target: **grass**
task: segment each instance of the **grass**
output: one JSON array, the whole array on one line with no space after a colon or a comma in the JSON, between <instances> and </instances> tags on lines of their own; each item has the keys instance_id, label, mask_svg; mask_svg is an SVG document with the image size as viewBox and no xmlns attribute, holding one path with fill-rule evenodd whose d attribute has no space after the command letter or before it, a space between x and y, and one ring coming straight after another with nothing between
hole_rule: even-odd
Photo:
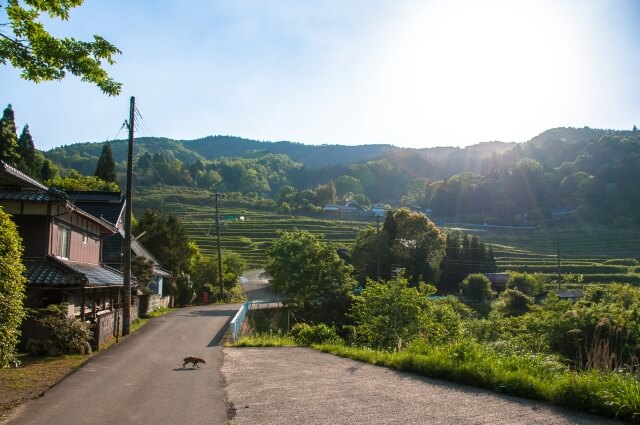
<instances>
[{"instance_id":1,"label":"grass","mask_svg":"<svg viewBox=\"0 0 640 425\"><path fill-rule=\"evenodd\" d=\"M238 339L235 343L229 344L225 344L226 346L241 347L274 347L297 346L297 344L292 337L273 334L254 334L256 335L245 336Z\"/></svg>"},{"instance_id":2,"label":"grass","mask_svg":"<svg viewBox=\"0 0 640 425\"><path fill-rule=\"evenodd\" d=\"M98 353L94 351L93 355L71 354L54 357L36 356L25 354L19 354L20 366L16 368L0 369L0 419L4 417L9 411L23 403L41 396L44 392ZM151 318L139 318L131 323L131 333L135 332L149 322ZM149 317L157 317L174 310L164 308L159 311L153 312ZM113 338L102 346L100 352L104 351L116 343L117 339Z\"/></svg>"},{"instance_id":3,"label":"grass","mask_svg":"<svg viewBox=\"0 0 640 425\"><path fill-rule=\"evenodd\" d=\"M0 418L4 416L8 411L22 403L38 397L46 390L59 381L90 358L89 356L79 354L65 355L57 357L43 357L19 354L21 365L17 368L0 369Z\"/></svg>"},{"instance_id":4,"label":"grass","mask_svg":"<svg viewBox=\"0 0 640 425\"><path fill-rule=\"evenodd\" d=\"M402 351L384 351L338 344L320 344L311 346L323 352L371 364L482 388L505 394L550 402L580 410L629 421L640 422L640 383L636 376L624 373L591 371L583 372L573 371L550 356L525 352L498 352L485 345L470 341L462 341L451 344L430 346L417 345ZM245 337L227 346L242 347L277 347L298 345L292 338L272 333L264 333Z\"/></svg>"}]
</instances>

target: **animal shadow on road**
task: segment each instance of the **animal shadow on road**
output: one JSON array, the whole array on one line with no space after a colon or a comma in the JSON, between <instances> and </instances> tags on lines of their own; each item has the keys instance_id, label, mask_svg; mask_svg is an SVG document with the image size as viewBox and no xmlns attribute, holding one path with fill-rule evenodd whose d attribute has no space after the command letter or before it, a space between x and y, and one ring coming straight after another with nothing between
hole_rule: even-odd
<instances>
[{"instance_id":1,"label":"animal shadow on road","mask_svg":"<svg viewBox=\"0 0 640 425\"><path fill-rule=\"evenodd\" d=\"M173 371L191 371L198 370L198 368L193 367L187 368L183 368L177 367L179 368L174 368Z\"/></svg>"}]
</instances>

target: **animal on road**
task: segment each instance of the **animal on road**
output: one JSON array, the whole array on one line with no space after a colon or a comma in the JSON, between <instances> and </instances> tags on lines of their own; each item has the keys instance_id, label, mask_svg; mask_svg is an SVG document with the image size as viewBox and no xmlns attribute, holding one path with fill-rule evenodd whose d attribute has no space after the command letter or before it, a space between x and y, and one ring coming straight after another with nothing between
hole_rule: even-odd
<instances>
[{"instance_id":1,"label":"animal on road","mask_svg":"<svg viewBox=\"0 0 640 425\"><path fill-rule=\"evenodd\" d=\"M185 368L186 364L191 363L193 368L194 367L198 367L199 369L199 363L206 364L205 360L199 357L192 355L191 355L184 358L182 367Z\"/></svg>"}]
</instances>

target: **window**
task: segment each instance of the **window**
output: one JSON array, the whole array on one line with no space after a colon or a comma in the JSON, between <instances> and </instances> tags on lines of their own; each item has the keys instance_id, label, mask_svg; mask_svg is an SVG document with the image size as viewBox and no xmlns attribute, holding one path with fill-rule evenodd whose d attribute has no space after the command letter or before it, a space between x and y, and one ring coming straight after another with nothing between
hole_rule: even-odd
<instances>
[{"instance_id":1,"label":"window","mask_svg":"<svg viewBox=\"0 0 640 425\"><path fill-rule=\"evenodd\" d=\"M82 237L82 242L83 244L87 244L88 240L88 238L87 234L83 234Z\"/></svg>"},{"instance_id":2,"label":"window","mask_svg":"<svg viewBox=\"0 0 640 425\"><path fill-rule=\"evenodd\" d=\"M70 233L70 228L62 225L58 225L57 238L57 245L56 256L63 258L69 258Z\"/></svg>"}]
</instances>

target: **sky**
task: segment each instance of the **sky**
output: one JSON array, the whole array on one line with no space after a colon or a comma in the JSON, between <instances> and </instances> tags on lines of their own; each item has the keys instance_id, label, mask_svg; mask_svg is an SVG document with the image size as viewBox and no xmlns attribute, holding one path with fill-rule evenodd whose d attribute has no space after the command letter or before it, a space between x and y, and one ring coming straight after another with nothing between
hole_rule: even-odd
<instances>
[{"instance_id":1,"label":"sky","mask_svg":"<svg viewBox=\"0 0 640 425\"><path fill-rule=\"evenodd\" d=\"M117 0L105 1L89 0L71 12L69 21L43 21L53 35L87 40L97 33L116 45L122 52L107 72L124 86L118 97L105 96L98 88L71 75L62 81L36 84L20 79L18 70L0 64L0 107L12 103L18 127L28 124L37 148L43 150L79 142L99 142L127 137L121 127L129 112L129 99L133 95L144 122L136 135L191 139L214 135L230 135L266 141L286 140L308 144L390 144L405 147L465 146L487 141L524 142L549 128L564 127L627 129L640 124L640 58L637 47L640 40L640 1L632 0L230 0ZM0 23L6 20L0 8Z\"/></svg>"}]
</instances>

